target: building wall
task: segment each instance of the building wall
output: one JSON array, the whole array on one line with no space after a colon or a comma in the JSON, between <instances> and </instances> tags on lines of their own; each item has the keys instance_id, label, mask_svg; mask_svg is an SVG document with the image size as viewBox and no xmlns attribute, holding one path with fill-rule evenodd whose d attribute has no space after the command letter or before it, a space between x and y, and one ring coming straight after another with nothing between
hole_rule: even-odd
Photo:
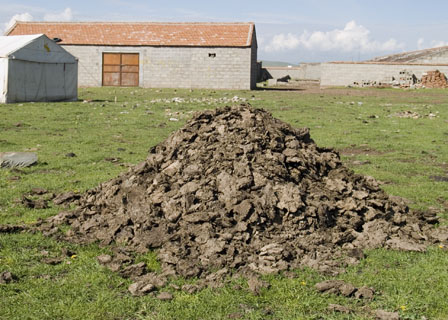
<instances>
[{"instance_id":1,"label":"building wall","mask_svg":"<svg viewBox=\"0 0 448 320\"><path fill-rule=\"evenodd\" d=\"M321 86L344 86L353 85L355 81L359 83L366 81L386 82L391 80L391 77L399 78L399 73L404 70L412 72L420 80L424 72L438 70L443 73L448 74L448 65L421 65L391 64L371 63L367 64L359 63L322 63L321 68Z\"/></svg>"},{"instance_id":2,"label":"building wall","mask_svg":"<svg viewBox=\"0 0 448 320\"><path fill-rule=\"evenodd\" d=\"M125 47L103 46L85 46L63 45L65 49L79 59L79 86L102 86L102 52L139 53L140 64L139 83L140 87L159 88L202 88L225 89L249 89L254 88L254 73L256 69L252 67L254 56L254 48L187 47Z\"/></svg>"},{"instance_id":3,"label":"building wall","mask_svg":"<svg viewBox=\"0 0 448 320\"><path fill-rule=\"evenodd\" d=\"M320 80L321 76L321 63L303 63L299 65L303 73L300 79L311 80Z\"/></svg>"},{"instance_id":4,"label":"building wall","mask_svg":"<svg viewBox=\"0 0 448 320\"><path fill-rule=\"evenodd\" d=\"M288 75L293 79L306 80L319 80L321 75L321 70L320 63L303 63L296 67L263 67L270 75L274 79L282 78Z\"/></svg>"}]
</instances>

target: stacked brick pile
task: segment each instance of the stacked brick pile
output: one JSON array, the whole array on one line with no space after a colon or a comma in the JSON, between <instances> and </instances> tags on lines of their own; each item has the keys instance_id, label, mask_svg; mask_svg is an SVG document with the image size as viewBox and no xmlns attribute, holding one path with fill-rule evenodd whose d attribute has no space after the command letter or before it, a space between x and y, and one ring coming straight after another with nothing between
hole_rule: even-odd
<instances>
[{"instance_id":1,"label":"stacked brick pile","mask_svg":"<svg viewBox=\"0 0 448 320\"><path fill-rule=\"evenodd\" d=\"M446 78L445 75L438 70L434 70L436 71L428 71L427 74L422 76L422 79L421 84L423 87L430 88L448 88L448 83Z\"/></svg>"}]
</instances>

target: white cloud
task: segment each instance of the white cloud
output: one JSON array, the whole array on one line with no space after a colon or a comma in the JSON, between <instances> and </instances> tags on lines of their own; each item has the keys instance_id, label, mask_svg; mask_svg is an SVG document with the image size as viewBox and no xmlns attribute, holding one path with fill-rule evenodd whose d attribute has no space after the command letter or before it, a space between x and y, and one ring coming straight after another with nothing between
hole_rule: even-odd
<instances>
[{"instance_id":1,"label":"white cloud","mask_svg":"<svg viewBox=\"0 0 448 320\"><path fill-rule=\"evenodd\" d=\"M301 47L311 50L324 51L356 52L367 53L382 51L391 51L405 48L404 44L398 42L392 38L387 41L383 42L372 40L369 38L370 31L362 25L358 25L355 21L350 21L345 25L344 29L336 29L328 32L316 31L311 33L305 30L301 35L296 35L289 33L286 35L282 33L274 36L269 44L266 45L264 49L268 52L289 50Z\"/></svg>"},{"instance_id":2,"label":"white cloud","mask_svg":"<svg viewBox=\"0 0 448 320\"><path fill-rule=\"evenodd\" d=\"M290 33L286 34L288 35L283 34L279 34L274 36L270 43L266 45L265 50L269 52L272 51L281 51L286 50L293 49L297 48L300 44L300 40L294 35Z\"/></svg>"},{"instance_id":3,"label":"white cloud","mask_svg":"<svg viewBox=\"0 0 448 320\"><path fill-rule=\"evenodd\" d=\"M73 18L73 16L71 8L66 8L63 12L57 13L48 13L44 15L44 20L47 21L57 21L64 22L71 21Z\"/></svg>"},{"instance_id":4,"label":"white cloud","mask_svg":"<svg viewBox=\"0 0 448 320\"><path fill-rule=\"evenodd\" d=\"M33 21L33 16L30 14L26 12L26 13L19 14L15 14L8 22L4 24L5 29L4 30L6 31L14 25L16 21Z\"/></svg>"},{"instance_id":5,"label":"white cloud","mask_svg":"<svg viewBox=\"0 0 448 320\"><path fill-rule=\"evenodd\" d=\"M417 42L417 49L420 50L432 48L448 46L448 42L447 41L439 40L435 40L429 41L431 42L426 45L425 46L425 42L424 38L419 38Z\"/></svg>"},{"instance_id":6,"label":"white cloud","mask_svg":"<svg viewBox=\"0 0 448 320\"><path fill-rule=\"evenodd\" d=\"M424 38L419 38L417 42L417 46L418 50L420 50L424 49L424 40L425 42Z\"/></svg>"},{"instance_id":7,"label":"white cloud","mask_svg":"<svg viewBox=\"0 0 448 320\"><path fill-rule=\"evenodd\" d=\"M439 47L448 46L448 42L444 41L431 41L431 48Z\"/></svg>"}]
</instances>

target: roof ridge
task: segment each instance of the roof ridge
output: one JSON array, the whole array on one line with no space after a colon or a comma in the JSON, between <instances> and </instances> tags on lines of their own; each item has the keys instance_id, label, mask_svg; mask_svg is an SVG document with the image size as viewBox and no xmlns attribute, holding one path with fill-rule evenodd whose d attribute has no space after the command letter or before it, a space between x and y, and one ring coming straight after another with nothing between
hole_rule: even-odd
<instances>
[{"instance_id":1,"label":"roof ridge","mask_svg":"<svg viewBox=\"0 0 448 320\"><path fill-rule=\"evenodd\" d=\"M219 24L226 25L233 25L231 24L240 25L254 25L254 22L240 22L242 21L236 22L173 22L151 21L72 21L68 22L60 21L16 21L13 27L19 24L169 24L173 25L180 24L185 24L198 25L202 24L207 25L205 24L221 25Z\"/></svg>"},{"instance_id":2,"label":"roof ridge","mask_svg":"<svg viewBox=\"0 0 448 320\"><path fill-rule=\"evenodd\" d=\"M8 35L14 30L18 23L17 19L14 23L14 24L4 31L3 35L6 36Z\"/></svg>"},{"instance_id":3,"label":"roof ridge","mask_svg":"<svg viewBox=\"0 0 448 320\"><path fill-rule=\"evenodd\" d=\"M85 22L55 22L34 21L30 22L17 22L14 27L8 31L7 35L38 33L45 33L51 38L56 37L62 39L61 45L118 45L127 46L138 45L161 46L240 47L248 47L252 45L255 24L251 22Z\"/></svg>"}]
</instances>

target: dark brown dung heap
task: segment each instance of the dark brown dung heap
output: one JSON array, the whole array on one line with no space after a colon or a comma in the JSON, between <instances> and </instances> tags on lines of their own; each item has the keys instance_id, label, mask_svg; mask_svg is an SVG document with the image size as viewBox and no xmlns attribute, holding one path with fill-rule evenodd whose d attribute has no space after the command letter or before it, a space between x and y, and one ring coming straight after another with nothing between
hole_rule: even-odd
<instances>
[{"instance_id":1,"label":"dark brown dung heap","mask_svg":"<svg viewBox=\"0 0 448 320\"><path fill-rule=\"evenodd\" d=\"M341 163L338 154L330 149L318 147L310 137L308 129L296 129L272 117L267 111L242 105L197 113L185 126L172 134L167 140L152 148L147 159L120 176L85 193L74 211L61 213L47 221L47 229L64 222L71 225L69 239L84 242L98 241L103 244L119 243L138 252L158 248L158 256L164 269L186 277L207 275L213 270L233 269L239 272L270 273L306 265L325 271L333 271L362 257L361 249L379 247L423 251L428 241L434 242L445 236L429 232L438 221L435 214L411 214L403 202L384 193L373 178L355 174Z\"/></svg>"}]
</instances>

